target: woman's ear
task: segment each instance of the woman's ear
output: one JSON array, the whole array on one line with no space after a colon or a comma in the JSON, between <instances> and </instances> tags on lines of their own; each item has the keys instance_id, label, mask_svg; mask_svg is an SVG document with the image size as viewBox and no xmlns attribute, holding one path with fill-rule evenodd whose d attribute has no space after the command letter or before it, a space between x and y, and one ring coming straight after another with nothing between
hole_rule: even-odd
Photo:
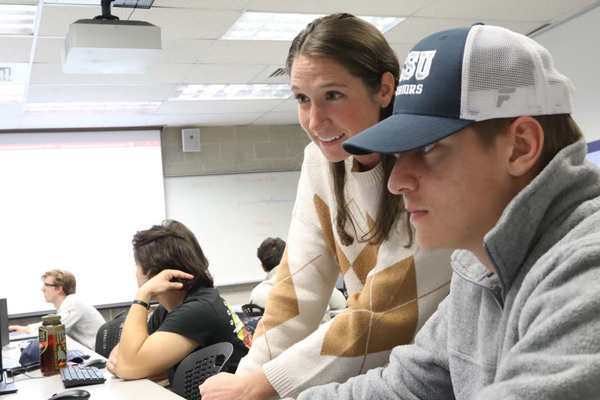
<instances>
[{"instance_id":1,"label":"woman's ear","mask_svg":"<svg viewBox=\"0 0 600 400\"><path fill-rule=\"evenodd\" d=\"M523 116L514 120L509 127L509 133L511 140L512 150L509 161L509 172L512 176L519 177L532 173L536 175L539 171L538 167L540 162L544 141L544 132L539 122L534 118L527 116Z\"/></svg>"},{"instance_id":2,"label":"woman's ear","mask_svg":"<svg viewBox=\"0 0 600 400\"><path fill-rule=\"evenodd\" d=\"M378 95L379 95L380 103L381 108L386 108L390 103L395 93L395 78L391 72L385 72L381 78L381 82L380 89Z\"/></svg>"}]
</instances>

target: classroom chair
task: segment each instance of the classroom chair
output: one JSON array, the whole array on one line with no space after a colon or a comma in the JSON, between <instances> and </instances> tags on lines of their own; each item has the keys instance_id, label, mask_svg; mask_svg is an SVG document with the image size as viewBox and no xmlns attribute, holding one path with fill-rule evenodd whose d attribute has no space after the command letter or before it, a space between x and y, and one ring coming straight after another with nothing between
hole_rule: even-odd
<instances>
[{"instance_id":1,"label":"classroom chair","mask_svg":"<svg viewBox=\"0 0 600 400\"><path fill-rule=\"evenodd\" d=\"M108 358L112 350L119 342L124 322L126 317L126 313L121 313L111 320L102 325L99 329L96 336L95 352L107 358Z\"/></svg>"},{"instance_id":2,"label":"classroom chair","mask_svg":"<svg viewBox=\"0 0 600 400\"><path fill-rule=\"evenodd\" d=\"M264 313L264 308L261 307L255 304L249 303L250 304L245 304L241 307L245 318L246 317L253 317L262 316Z\"/></svg>"},{"instance_id":3,"label":"classroom chair","mask_svg":"<svg viewBox=\"0 0 600 400\"><path fill-rule=\"evenodd\" d=\"M198 387L202 383L208 378L220 372L226 364L230 357L233 351L233 345L228 342L221 342L196 351L187 356L179 365L176 370L171 385L171 390L175 393L187 400L200 400L201 396Z\"/></svg>"}]
</instances>

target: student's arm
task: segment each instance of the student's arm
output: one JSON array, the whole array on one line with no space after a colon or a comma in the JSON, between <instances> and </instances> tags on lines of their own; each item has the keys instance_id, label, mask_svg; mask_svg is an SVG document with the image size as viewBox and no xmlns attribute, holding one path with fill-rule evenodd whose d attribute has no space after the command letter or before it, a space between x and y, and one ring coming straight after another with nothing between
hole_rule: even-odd
<instances>
[{"instance_id":1,"label":"student's arm","mask_svg":"<svg viewBox=\"0 0 600 400\"><path fill-rule=\"evenodd\" d=\"M29 326L13 325L9 325L9 331L22 332L28 333L32 331L32 328Z\"/></svg>"},{"instance_id":2,"label":"student's arm","mask_svg":"<svg viewBox=\"0 0 600 400\"><path fill-rule=\"evenodd\" d=\"M355 377L342 384L336 383L311 388L301 393L296 399L301 400L358 400L362 399L377 400L391 399L454 400L449 368L447 348L447 318L451 318L445 313L451 299L447 298L440 305L438 310L425 324L415 338L415 344L395 347L391 354L388 366L370 370L366 374Z\"/></svg>"},{"instance_id":3,"label":"student's arm","mask_svg":"<svg viewBox=\"0 0 600 400\"><path fill-rule=\"evenodd\" d=\"M530 291L518 293L513 307L522 306L518 321L518 340L502 359L498 367L496 379L474 397L478 400L517 399L538 398L548 400L577 399L595 399L599 398L600 370L600 278L598 238L585 243L570 244L568 249L553 250L564 257L558 261L544 259L549 264L555 264L542 274L538 270L535 275L530 273L521 287L530 286ZM535 284L527 284L527 279L534 275Z\"/></svg>"},{"instance_id":4,"label":"student's arm","mask_svg":"<svg viewBox=\"0 0 600 400\"><path fill-rule=\"evenodd\" d=\"M118 360L114 371L116 375L124 379L136 379L145 378L164 371L179 362L194 350L199 345L194 341L181 335L169 332L158 332L148 335L147 324L147 311L145 307L133 303L124 324L118 350ZM171 290L178 290L182 287L182 283L169 281L173 278L191 279L191 275L175 270L164 270L144 284L138 291L136 299L149 303L152 298Z\"/></svg>"}]
</instances>

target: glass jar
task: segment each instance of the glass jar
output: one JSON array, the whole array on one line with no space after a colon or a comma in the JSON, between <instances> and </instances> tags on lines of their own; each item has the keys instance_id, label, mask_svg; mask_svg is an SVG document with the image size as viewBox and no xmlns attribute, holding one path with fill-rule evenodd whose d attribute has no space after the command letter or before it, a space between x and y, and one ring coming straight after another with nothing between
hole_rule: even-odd
<instances>
[{"instance_id":1,"label":"glass jar","mask_svg":"<svg viewBox=\"0 0 600 400\"><path fill-rule=\"evenodd\" d=\"M51 314L42 317L42 325L39 329L39 335L40 357L41 371L43 375L52 375L58 373L60 368L66 367L67 358L66 335L65 326L61 323L61 319L60 315Z\"/></svg>"}]
</instances>

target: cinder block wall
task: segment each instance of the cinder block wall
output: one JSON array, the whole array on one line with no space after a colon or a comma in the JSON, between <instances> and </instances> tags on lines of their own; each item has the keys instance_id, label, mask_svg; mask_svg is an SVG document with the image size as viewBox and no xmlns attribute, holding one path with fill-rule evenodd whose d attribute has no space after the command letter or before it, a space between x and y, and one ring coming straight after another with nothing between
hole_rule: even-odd
<instances>
[{"instance_id":1,"label":"cinder block wall","mask_svg":"<svg viewBox=\"0 0 600 400\"><path fill-rule=\"evenodd\" d=\"M201 147L201 152L183 152L181 130L184 128L165 128L162 133L162 143L164 176L198 175L251 172L300 170L304 149L310 140L299 125L283 125L281 126L238 126L216 127L200 127Z\"/></svg>"}]
</instances>

